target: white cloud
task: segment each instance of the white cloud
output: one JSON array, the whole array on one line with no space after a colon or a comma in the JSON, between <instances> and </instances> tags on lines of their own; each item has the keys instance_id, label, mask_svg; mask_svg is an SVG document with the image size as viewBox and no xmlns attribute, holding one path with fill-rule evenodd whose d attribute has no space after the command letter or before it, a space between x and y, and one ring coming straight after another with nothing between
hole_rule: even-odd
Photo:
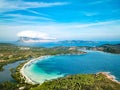
<instances>
[{"instance_id":1,"label":"white cloud","mask_svg":"<svg viewBox=\"0 0 120 90\"><path fill-rule=\"evenodd\" d=\"M31 15L26 15L17 13L15 14L7 14L1 15L2 19L1 20L2 23L0 24L7 24L11 25L14 24L12 25L20 24L18 25L24 24L22 25L27 24L37 24L41 23L41 21L44 22L52 22L56 21L46 16L39 16L41 15L37 16L39 15L35 16ZM38 22L39 22L40 23L38 23Z\"/></svg>"},{"instance_id":2,"label":"white cloud","mask_svg":"<svg viewBox=\"0 0 120 90\"><path fill-rule=\"evenodd\" d=\"M20 37L28 37L35 38L48 39L56 39L51 37L46 33L45 33L37 31L22 31L18 33L17 36Z\"/></svg>"},{"instance_id":3,"label":"white cloud","mask_svg":"<svg viewBox=\"0 0 120 90\"><path fill-rule=\"evenodd\" d=\"M22 20L40 20L53 21L52 19L46 17L38 16L32 16L28 15L16 14L5 14L4 16L8 17L12 17L11 21L12 20L19 20L17 19Z\"/></svg>"},{"instance_id":4,"label":"white cloud","mask_svg":"<svg viewBox=\"0 0 120 90\"><path fill-rule=\"evenodd\" d=\"M43 8L48 7L59 6L64 5L69 3L65 2L54 2L50 3L44 2L36 2L38 1L30 2L29 0L29 2L21 0L0 0L0 14L2 18L1 21L2 23L0 24L9 24L7 23L12 24L35 24L42 21L42 22L47 21L53 22L56 20L54 20L48 17L50 17L51 16L35 11L30 9L33 8ZM4 12L8 12L11 13L8 11L15 11L17 10L23 10L37 15L35 16L25 15L17 13L15 14L8 14Z\"/></svg>"},{"instance_id":5,"label":"white cloud","mask_svg":"<svg viewBox=\"0 0 120 90\"><path fill-rule=\"evenodd\" d=\"M49 15L38 12L34 10L30 10L28 9L25 11L38 15L45 16L49 16Z\"/></svg>"},{"instance_id":6,"label":"white cloud","mask_svg":"<svg viewBox=\"0 0 120 90\"><path fill-rule=\"evenodd\" d=\"M69 4L66 2L54 2L50 3L42 2L27 2L20 0L0 0L0 12L5 12L19 10L25 10L31 8L39 8L48 7L59 6Z\"/></svg>"},{"instance_id":7,"label":"white cloud","mask_svg":"<svg viewBox=\"0 0 120 90\"><path fill-rule=\"evenodd\" d=\"M113 20L111 21L98 22L94 23L82 24L76 24L72 26L75 28L84 28L88 27L101 26L106 26L110 25L119 24L120 22L120 20Z\"/></svg>"}]
</instances>

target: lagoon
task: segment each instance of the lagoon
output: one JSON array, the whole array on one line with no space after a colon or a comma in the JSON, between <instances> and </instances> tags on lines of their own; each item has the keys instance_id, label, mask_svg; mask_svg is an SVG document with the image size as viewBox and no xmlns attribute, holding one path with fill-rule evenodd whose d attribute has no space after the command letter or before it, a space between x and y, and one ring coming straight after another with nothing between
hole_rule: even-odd
<instances>
[{"instance_id":1,"label":"lagoon","mask_svg":"<svg viewBox=\"0 0 120 90\"><path fill-rule=\"evenodd\" d=\"M26 61L24 60L19 60L21 61L17 61L13 63L8 64L3 67L5 69L2 71L0 71L0 75L1 79L0 77L0 83L3 82L8 81L15 82L15 81L11 76L10 68L11 70L11 68L15 68L20 64Z\"/></svg>"},{"instance_id":2,"label":"lagoon","mask_svg":"<svg viewBox=\"0 0 120 90\"><path fill-rule=\"evenodd\" d=\"M25 75L33 81L33 82L38 83L42 83L47 80L56 79L54 78L62 77L67 75L76 74L88 74L100 72L110 72L110 74L114 75L119 82L120 80L120 54L113 54L97 51L88 51L88 53L87 54L75 55L63 55L51 56L37 60L33 61L31 65L31 63L25 67L23 71Z\"/></svg>"}]
</instances>

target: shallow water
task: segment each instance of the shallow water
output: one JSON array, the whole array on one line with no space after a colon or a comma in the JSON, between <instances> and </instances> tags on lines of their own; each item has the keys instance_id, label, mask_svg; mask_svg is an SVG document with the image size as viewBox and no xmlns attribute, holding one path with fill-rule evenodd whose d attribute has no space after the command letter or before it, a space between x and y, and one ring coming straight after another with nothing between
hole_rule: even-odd
<instances>
[{"instance_id":1,"label":"shallow water","mask_svg":"<svg viewBox=\"0 0 120 90\"><path fill-rule=\"evenodd\" d=\"M34 64L29 65L24 69L24 73L32 80L38 83L41 83L45 81L45 80L49 80L54 79L60 77L62 77L66 75L73 74L81 74L103 72L109 72L116 77L117 80L120 80L120 55L118 54L113 54L107 53L96 51L91 51L86 54L78 55L67 55L51 56L48 58L44 58L43 60L39 60L32 63Z\"/></svg>"}]
</instances>

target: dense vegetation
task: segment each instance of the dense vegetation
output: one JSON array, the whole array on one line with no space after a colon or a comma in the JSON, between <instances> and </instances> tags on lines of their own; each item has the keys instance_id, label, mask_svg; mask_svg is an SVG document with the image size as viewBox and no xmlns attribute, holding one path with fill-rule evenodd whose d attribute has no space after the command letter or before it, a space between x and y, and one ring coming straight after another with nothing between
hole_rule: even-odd
<instances>
[{"instance_id":1,"label":"dense vegetation","mask_svg":"<svg viewBox=\"0 0 120 90\"><path fill-rule=\"evenodd\" d=\"M25 78L21 75L20 70L22 67L27 61L22 63L18 66L16 67L18 68L12 68L10 69L11 73L11 75L15 80L15 82L5 81L7 82L0 83L0 90L28 90L32 87L34 87L39 86L37 84L33 85L34 84L30 84L25 82Z\"/></svg>"},{"instance_id":2,"label":"dense vegetation","mask_svg":"<svg viewBox=\"0 0 120 90\"><path fill-rule=\"evenodd\" d=\"M26 84L28 83L21 83L23 84L20 83L7 81L7 82L0 83L0 90L28 90L32 87L33 89L33 87L37 87L39 85L35 84L37 85Z\"/></svg>"},{"instance_id":3,"label":"dense vegetation","mask_svg":"<svg viewBox=\"0 0 120 90\"><path fill-rule=\"evenodd\" d=\"M113 45L111 44L107 44L97 47L97 50L106 52L113 53L120 54L120 44Z\"/></svg>"},{"instance_id":4,"label":"dense vegetation","mask_svg":"<svg viewBox=\"0 0 120 90\"><path fill-rule=\"evenodd\" d=\"M17 90L15 89L19 88L16 83L9 82L5 82L0 84L0 89L3 90ZM7 87L6 88L6 86L7 86Z\"/></svg>"},{"instance_id":5,"label":"dense vegetation","mask_svg":"<svg viewBox=\"0 0 120 90\"><path fill-rule=\"evenodd\" d=\"M31 90L119 90L120 88L120 84L117 83L112 81L107 78L106 77L106 76L101 73L99 74L81 74L68 76L61 78L50 81L47 81L43 83L44 84L38 86L34 88L29 89Z\"/></svg>"},{"instance_id":6,"label":"dense vegetation","mask_svg":"<svg viewBox=\"0 0 120 90\"><path fill-rule=\"evenodd\" d=\"M110 53L119 54L120 54L120 44L107 44L103 45L94 47L85 46L75 47L81 50L91 50L102 51Z\"/></svg>"}]
</instances>

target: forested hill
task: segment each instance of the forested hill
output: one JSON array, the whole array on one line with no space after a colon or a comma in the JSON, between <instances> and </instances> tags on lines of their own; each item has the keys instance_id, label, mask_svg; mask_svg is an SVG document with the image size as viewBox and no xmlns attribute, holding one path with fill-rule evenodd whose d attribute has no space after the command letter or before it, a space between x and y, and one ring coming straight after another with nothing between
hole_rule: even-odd
<instances>
[{"instance_id":1,"label":"forested hill","mask_svg":"<svg viewBox=\"0 0 120 90\"><path fill-rule=\"evenodd\" d=\"M82 50L90 50L101 51L110 53L119 54L120 54L120 44L105 44L103 45L94 47L84 46L79 46L78 48Z\"/></svg>"},{"instance_id":2,"label":"forested hill","mask_svg":"<svg viewBox=\"0 0 120 90\"><path fill-rule=\"evenodd\" d=\"M116 44L114 45L110 44L107 44L103 45L96 48L101 51L113 53L117 53L120 54L120 44Z\"/></svg>"},{"instance_id":3,"label":"forested hill","mask_svg":"<svg viewBox=\"0 0 120 90\"><path fill-rule=\"evenodd\" d=\"M120 88L120 84L117 83L112 81L113 80L111 80L107 78L106 77L106 76L101 73L97 74L81 74L68 76L61 78L50 81L45 82L41 85L40 85L37 87L30 89L31 90L119 90Z\"/></svg>"}]
</instances>

